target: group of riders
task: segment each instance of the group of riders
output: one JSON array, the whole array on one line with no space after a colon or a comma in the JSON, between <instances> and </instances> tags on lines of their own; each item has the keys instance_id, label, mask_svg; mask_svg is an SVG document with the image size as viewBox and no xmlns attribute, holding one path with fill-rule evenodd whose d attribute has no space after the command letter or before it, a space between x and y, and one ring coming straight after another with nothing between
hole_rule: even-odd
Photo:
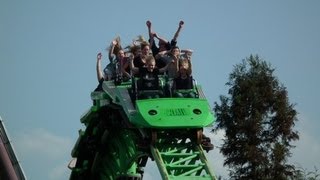
<instances>
[{"instance_id":1,"label":"group of riders","mask_svg":"<svg viewBox=\"0 0 320 180\"><path fill-rule=\"evenodd\" d=\"M181 50L177 45L177 39L184 24L184 22L180 20L178 28L171 41L166 40L153 31L152 30L152 23L148 20L146 24L148 28L149 40L147 41L141 36L134 40L132 44L124 48L122 46L119 36L112 40L109 48L108 49L109 63L102 71L101 64L102 54L98 52L96 68L99 85L96 90L102 90L102 81L107 81L114 80L116 85L129 80L134 80L137 85L137 91L149 92L158 91L162 86L165 89L162 94L157 93L156 95L148 96L142 98L152 98L160 96L192 97L196 97L196 92L192 91L193 87L192 68L191 62L192 50L188 49ZM164 80L164 85L160 85L162 80ZM140 93L144 96L149 93Z\"/></svg>"}]
</instances>

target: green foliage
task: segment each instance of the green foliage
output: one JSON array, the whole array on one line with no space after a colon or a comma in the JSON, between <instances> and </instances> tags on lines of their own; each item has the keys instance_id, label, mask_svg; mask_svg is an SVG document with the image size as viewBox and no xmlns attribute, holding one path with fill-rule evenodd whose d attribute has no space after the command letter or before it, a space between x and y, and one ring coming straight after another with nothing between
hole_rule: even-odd
<instances>
[{"instance_id":1,"label":"green foliage","mask_svg":"<svg viewBox=\"0 0 320 180\"><path fill-rule=\"evenodd\" d=\"M220 151L225 157L224 165L230 167L230 177L237 179L287 179L293 176L294 166L287 164L287 158L291 155L290 150L292 147L291 142L299 139L298 132L294 131L293 128L297 119L296 117L297 113L293 105L288 102L287 90L278 80L273 74L274 70L271 65L262 60L257 56L251 56L241 63L235 66L233 71L229 77L229 81L225 84L230 87L228 96L220 96L220 105L216 101L214 109L217 117L217 125L216 129L225 129L226 137Z\"/></svg>"}]
</instances>

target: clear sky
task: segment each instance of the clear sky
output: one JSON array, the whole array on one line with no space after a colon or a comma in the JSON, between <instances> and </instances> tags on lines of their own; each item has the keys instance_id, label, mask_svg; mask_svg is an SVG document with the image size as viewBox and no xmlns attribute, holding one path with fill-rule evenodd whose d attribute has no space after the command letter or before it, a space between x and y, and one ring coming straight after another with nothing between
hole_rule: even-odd
<instances>
[{"instance_id":1,"label":"clear sky","mask_svg":"<svg viewBox=\"0 0 320 180\"><path fill-rule=\"evenodd\" d=\"M193 75L202 86L211 105L219 99L219 95L226 95L228 90L225 84L234 65L251 54L257 54L276 68L275 74L288 90L290 102L296 104L299 121L295 127L300 133L300 140L289 161L312 171L314 166L320 167L319 117L320 87L320 61L319 57L320 47L320 1L314 0L305 1L291 0L278 1L274 0L257 2L252 0L234 1L216 1L212 0L194 1L189 0L137 1L114 1L98 0L94 1L76 0L32 0L28 1L8 0L0 0L0 115L4 121L19 159L27 177L32 180L49 179L68 179L70 172L66 166L71 158L71 150L78 137L78 130L83 128L78 118L91 106L90 92L97 86L95 67L97 53L102 51L105 66L107 62L107 53L105 49L116 35L120 35L123 45L129 44L137 35L147 36L146 20L152 20L154 31L168 39L172 38L180 20L185 20L185 25L178 39L179 48L193 48ZM217 174L226 175L226 169L222 167L223 158L219 153L219 147L207 154L214 170ZM158 171L150 163L144 179L150 179ZM221 143L222 134L210 134L217 146Z\"/></svg>"}]
</instances>

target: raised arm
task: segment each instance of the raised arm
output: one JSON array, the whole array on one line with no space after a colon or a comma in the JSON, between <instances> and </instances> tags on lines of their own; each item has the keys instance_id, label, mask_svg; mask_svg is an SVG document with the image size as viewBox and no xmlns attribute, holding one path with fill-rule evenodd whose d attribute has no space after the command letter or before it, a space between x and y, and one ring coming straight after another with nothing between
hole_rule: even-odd
<instances>
[{"instance_id":1,"label":"raised arm","mask_svg":"<svg viewBox=\"0 0 320 180\"><path fill-rule=\"evenodd\" d=\"M177 39L184 24L184 21L180 21L179 24L179 26L175 34L174 35L173 39L171 40L176 43L177 41Z\"/></svg>"},{"instance_id":2,"label":"raised arm","mask_svg":"<svg viewBox=\"0 0 320 180\"><path fill-rule=\"evenodd\" d=\"M185 49L181 50L181 52L185 58L190 59L191 59L191 58L193 51L194 50L188 49Z\"/></svg>"},{"instance_id":3,"label":"raised arm","mask_svg":"<svg viewBox=\"0 0 320 180\"><path fill-rule=\"evenodd\" d=\"M109 50L109 58L110 62L113 60L115 55L113 54L115 46L117 45L117 41L115 40L114 39L111 43Z\"/></svg>"},{"instance_id":4,"label":"raised arm","mask_svg":"<svg viewBox=\"0 0 320 180\"><path fill-rule=\"evenodd\" d=\"M102 54L100 53L98 53L97 56L96 68L97 76L97 80L100 81L103 77L104 79L103 73L101 69L101 64Z\"/></svg>"},{"instance_id":5,"label":"raised arm","mask_svg":"<svg viewBox=\"0 0 320 180\"><path fill-rule=\"evenodd\" d=\"M168 40L164 38L159 36L157 33L153 33L154 37L155 37L160 41L165 42L163 43L168 43Z\"/></svg>"},{"instance_id":6,"label":"raised arm","mask_svg":"<svg viewBox=\"0 0 320 180\"><path fill-rule=\"evenodd\" d=\"M181 53L188 53L192 54L193 52L193 50L191 49L183 49L182 48Z\"/></svg>"},{"instance_id":7,"label":"raised arm","mask_svg":"<svg viewBox=\"0 0 320 180\"><path fill-rule=\"evenodd\" d=\"M155 57L156 61L157 60L166 55L170 53L170 51L168 50L164 50L166 51L162 51L158 53Z\"/></svg>"},{"instance_id":8,"label":"raised arm","mask_svg":"<svg viewBox=\"0 0 320 180\"><path fill-rule=\"evenodd\" d=\"M151 25L152 27L151 21L148 20L146 23L146 24L148 28L149 40L150 45L151 47L154 43L154 34L152 32Z\"/></svg>"}]
</instances>

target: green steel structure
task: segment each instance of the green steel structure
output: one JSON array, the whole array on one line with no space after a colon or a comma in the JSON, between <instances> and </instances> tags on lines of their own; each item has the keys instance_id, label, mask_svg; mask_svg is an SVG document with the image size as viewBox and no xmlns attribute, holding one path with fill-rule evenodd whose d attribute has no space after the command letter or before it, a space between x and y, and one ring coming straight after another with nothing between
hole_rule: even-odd
<instances>
[{"instance_id":1,"label":"green steel structure","mask_svg":"<svg viewBox=\"0 0 320 180\"><path fill-rule=\"evenodd\" d=\"M209 165L203 150L207 151L212 150L203 146L203 142L208 140L202 133L203 128L213 124L215 120L214 115L202 91L201 86L195 84L193 89L188 91L193 91L197 94L196 98L176 98L171 96L173 90L169 90L165 96L149 99L143 99L139 98L141 94L152 94L163 93L166 87L166 83L165 78L161 77L162 84L160 90L150 91L145 91L137 89L137 79L134 78L127 82L111 81L104 81L102 85L102 89L91 93L91 97L93 101L93 105L82 117L80 121L85 125L85 130L79 130L79 137L71 153L73 158L69 165L71 171L70 180L92 179L103 180L128 179L138 180L143 179L144 168L149 158L156 162L162 178L171 180L180 179L217 179Z\"/></svg>"}]
</instances>

